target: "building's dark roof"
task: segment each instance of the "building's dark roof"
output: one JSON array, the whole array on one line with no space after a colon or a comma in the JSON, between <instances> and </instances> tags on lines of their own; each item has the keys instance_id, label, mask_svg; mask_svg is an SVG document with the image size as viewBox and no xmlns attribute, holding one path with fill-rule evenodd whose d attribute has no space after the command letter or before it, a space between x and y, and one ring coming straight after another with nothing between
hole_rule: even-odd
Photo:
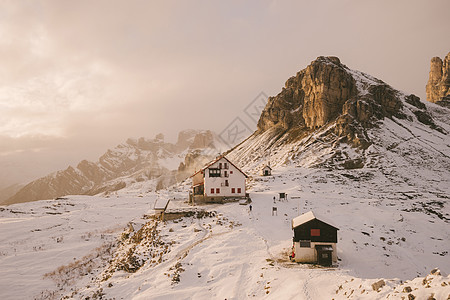
<instances>
[{"instance_id":1,"label":"building's dark roof","mask_svg":"<svg viewBox=\"0 0 450 300\"><path fill-rule=\"evenodd\" d=\"M229 160L223 155L221 156L220 156L209 163L204 167L199 170L189 177L192 177L199 173L200 172L206 169L218 161L223 158L236 168L239 171L247 178L249 177L239 168Z\"/></svg>"}]
</instances>

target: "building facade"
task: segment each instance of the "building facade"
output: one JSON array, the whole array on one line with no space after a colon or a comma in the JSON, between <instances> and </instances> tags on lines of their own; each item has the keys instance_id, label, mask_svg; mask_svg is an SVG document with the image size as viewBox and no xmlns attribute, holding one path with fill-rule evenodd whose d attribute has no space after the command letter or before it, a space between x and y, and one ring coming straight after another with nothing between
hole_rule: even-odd
<instances>
[{"instance_id":1,"label":"building facade","mask_svg":"<svg viewBox=\"0 0 450 300\"><path fill-rule=\"evenodd\" d=\"M225 157L221 156L207 165L192 176L192 190L190 196L190 200L195 203L204 202L222 202L235 199L242 199L246 197L246 179L248 176Z\"/></svg>"}]
</instances>

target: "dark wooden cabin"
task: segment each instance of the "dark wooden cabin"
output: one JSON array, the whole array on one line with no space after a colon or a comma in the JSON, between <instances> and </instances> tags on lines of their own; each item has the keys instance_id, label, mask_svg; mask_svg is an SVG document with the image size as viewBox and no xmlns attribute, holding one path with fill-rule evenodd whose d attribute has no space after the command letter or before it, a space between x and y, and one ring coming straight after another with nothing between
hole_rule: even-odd
<instances>
[{"instance_id":1,"label":"dark wooden cabin","mask_svg":"<svg viewBox=\"0 0 450 300\"><path fill-rule=\"evenodd\" d=\"M337 261L336 247L337 239L337 234L338 228L316 217L318 216L311 211L309 212L297 217L292 220L292 228L294 231L292 260L297 262L316 263L326 266L330 266L332 263Z\"/></svg>"}]
</instances>

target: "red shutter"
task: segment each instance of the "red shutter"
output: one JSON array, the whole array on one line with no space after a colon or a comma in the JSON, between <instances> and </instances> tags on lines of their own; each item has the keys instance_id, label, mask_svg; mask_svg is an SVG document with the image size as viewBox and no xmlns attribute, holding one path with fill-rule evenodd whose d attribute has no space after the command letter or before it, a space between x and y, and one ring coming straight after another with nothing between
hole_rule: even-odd
<instances>
[{"instance_id":1,"label":"red shutter","mask_svg":"<svg viewBox=\"0 0 450 300\"><path fill-rule=\"evenodd\" d=\"M231 191L233 193L235 193L235 188L232 188Z\"/></svg>"},{"instance_id":2,"label":"red shutter","mask_svg":"<svg viewBox=\"0 0 450 300\"><path fill-rule=\"evenodd\" d=\"M214 194L214 188L211 188L211 194Z\"/></svg>"},{"instance_id":3,"label":"red shutter","mask_svg":"<svg viewBox=\"0 0 450 300\"><path fill-rule=\"evenodd\" d=\"M220 188L216 188L216 193L219 194L220 192Z\"/></svg>"},{"instance_id":4,"label":"red shutter","mask_svg":"<svg viewBox=\"0 0 450 300\"><path fill-rule=\"evenodd\" d=\"M241 188L238 188L237 191L237 193L241 193Z\"/></svg>"},{"instance_id":5,"label":"red shutter","mask_svg":"<svg viewBox=\"0 0 450 300\"><path fill-rule=\"evenodd\" d=\"M320 236L320 229L311 229L311 236Z\"/></svg>"}]
</instances>

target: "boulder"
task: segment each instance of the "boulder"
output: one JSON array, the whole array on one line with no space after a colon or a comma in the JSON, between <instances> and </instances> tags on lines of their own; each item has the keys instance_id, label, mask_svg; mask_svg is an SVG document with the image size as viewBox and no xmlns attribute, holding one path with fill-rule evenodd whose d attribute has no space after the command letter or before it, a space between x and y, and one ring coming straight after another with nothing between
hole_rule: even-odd
<instances>
[{"instance_id":1,"label":"boulder","mask_svg":"<svg viewBox=\"0 0 450 300\"><path fill-rule=\"evenodd\" d=\"M385 282L384 280L380 280L372 284L372 288L374 291L378 291L387 284Z\"/></svg>"}]
</instances>

